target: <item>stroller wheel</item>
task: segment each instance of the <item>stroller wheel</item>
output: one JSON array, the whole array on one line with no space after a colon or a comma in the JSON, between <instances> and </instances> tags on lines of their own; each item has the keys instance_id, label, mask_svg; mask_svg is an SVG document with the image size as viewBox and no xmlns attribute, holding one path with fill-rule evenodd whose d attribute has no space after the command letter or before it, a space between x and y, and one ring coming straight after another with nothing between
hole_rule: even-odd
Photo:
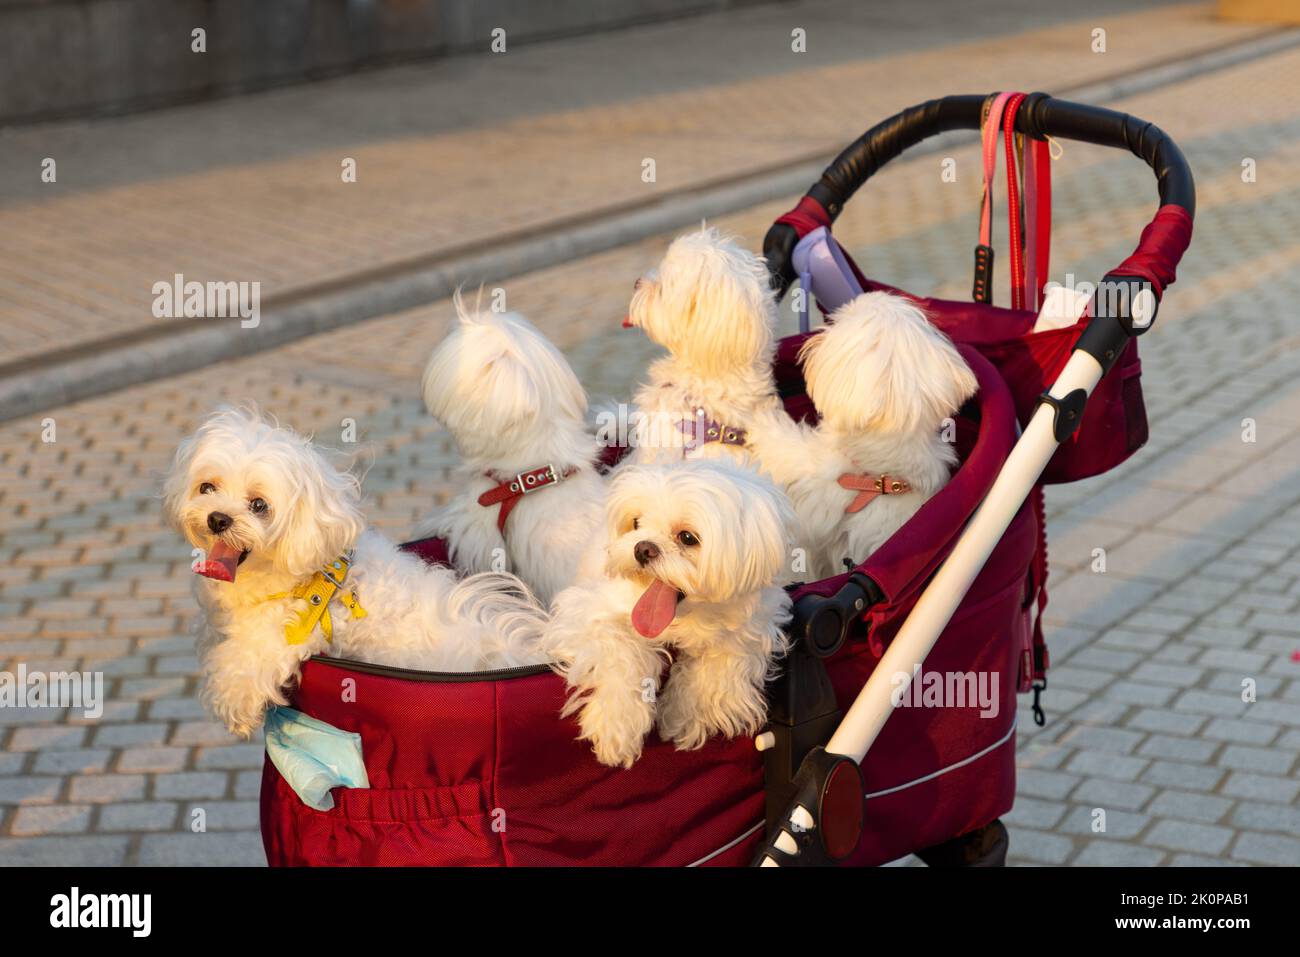
<instances>
[{"instance_id":1,"label":"stroller wheel","mask_svg":"<svg viewBox=\"0 0 1300 957\"><path fill-rule=\"evenodd\" d=\"M943 843L916 852L917 856L929 867L1004 867L1009 844L1009 837L1006 827L998 818L989 824Z\"/></svg>"}]
</instances>

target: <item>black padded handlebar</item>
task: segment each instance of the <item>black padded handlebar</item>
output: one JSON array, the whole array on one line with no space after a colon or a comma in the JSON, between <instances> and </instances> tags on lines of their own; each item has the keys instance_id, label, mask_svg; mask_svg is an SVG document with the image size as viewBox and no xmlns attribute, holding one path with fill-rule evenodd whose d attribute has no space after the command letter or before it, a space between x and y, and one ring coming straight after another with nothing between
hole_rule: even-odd
<instances>
[{"instance_id":1,"label":"black padded handlebar","mask_svg":"<svg viewBox=\"0 0 1300 957\"><path fill-rule=\"evenodd\" d=\"M1143 159L1156 174L1161 205L1177 205L1194 216L1195 194L1192 172L1176 143L1153 124L1124 113L1055 99L1044 93L1029 93L1015 116L1015 130L1032 138L1043 139L1046 135L1124 149ZM913 106L876 125L843 150L806 194L819 203L834 221L856 190L890 160L926 138L952 130L980 130L986 102L991 102L992 95L954 95ZM798 238L791 226L778 222L769 232L763 245L775 282L783 290L794 278L789 258Z\"/></svg>"},{"instance_id":2,"label":"black padded handlebar","mask_svg":"<svg viewBox=\"0 0 1300 957\"><path fill-rule=\"evenodd\" d=\"M1027 95L1015 117L1015 130L1038 140L1046 135L1124 149L1143 159L1156 173L1161 205L1176 204L1194 214L1194 188L1190 168L1176 144L1155 125L1116 111L1058 100L1040 92ZM949 130L979 130L987 97L979 95L960 95L934 100L909 108L875 126L840 153L809 192L835 218L852 194L886 162L925 139Z\"/></svg>"}]
</instances>

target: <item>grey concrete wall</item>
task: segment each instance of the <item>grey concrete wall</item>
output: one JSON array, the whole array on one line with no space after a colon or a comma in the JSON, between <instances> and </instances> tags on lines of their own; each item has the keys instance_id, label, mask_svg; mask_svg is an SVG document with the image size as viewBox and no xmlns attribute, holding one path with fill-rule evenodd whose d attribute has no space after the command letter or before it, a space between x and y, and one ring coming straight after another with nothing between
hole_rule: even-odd
<instances>
[{"instance_id":1,"label":"grey concrete wall","mask_svg":"<svg viewBox=\"0 0 1300 957\"><path fill-rule=\"evenodd\" d=\"M751 4L759 0L181 0L0 0L0 125L137 110L327 76L370 65L488 48L494 27L506 29L508 45ZM191 52L191 30L205 28L207 53Z\"/></svg>"}]
</instances>

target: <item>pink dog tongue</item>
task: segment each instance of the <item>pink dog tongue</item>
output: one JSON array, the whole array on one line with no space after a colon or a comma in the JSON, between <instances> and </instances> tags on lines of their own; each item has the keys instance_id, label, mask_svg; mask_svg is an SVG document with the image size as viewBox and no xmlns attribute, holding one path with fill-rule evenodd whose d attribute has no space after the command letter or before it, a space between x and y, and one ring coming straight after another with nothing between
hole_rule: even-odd
<instances>
[{"instance_id":1,"label":"pink dog tongue","mask_svg":"<svg viewBox=\"0 0 1300 957\"><path fill-rule=\"evenodd\" d=\"M647 638L655 638L665 630L674 619L679 598L677 589L656 579L643 594L634 607L631 614L631 621L638 633Z\"/></svg>"},{"instance_id":2,"label":"pink dog tongue","mask_svg":"<svg viewBox=\"0 0 1300 957\"><path fill-rule=\"evenodd\" d=\"M212 579L227 582L233 582L235 578L241 551L220 540L216 540L209 549L206 560L195 568L196 573Z\"/></svg>"}]
</instances>

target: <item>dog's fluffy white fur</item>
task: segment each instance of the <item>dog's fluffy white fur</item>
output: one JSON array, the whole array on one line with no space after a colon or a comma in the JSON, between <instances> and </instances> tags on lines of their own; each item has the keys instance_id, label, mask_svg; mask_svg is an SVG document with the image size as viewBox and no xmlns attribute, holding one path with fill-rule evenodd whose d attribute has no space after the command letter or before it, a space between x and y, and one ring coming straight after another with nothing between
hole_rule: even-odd
<instances>
[{"instance_id":1,"label":"dog's fluffy white fur","mask_svg":"<svg viewBox=\"0 0 1300 957\"><path fill-rule=\"evenodd\" d=\"M683 749L699 748L713 734L732 736L755 732L766 718L764 686L787 647L782 627L790 618L790 600L784 589L794 516L787 497L757 471L725 461L694 461L672 466L628 465L615 472L606 505L606 535L596 548L603 559L603 573L584 579L557 595L542 645L572 689L565 714L578 712L582 739L590 741L598 761L609 766L631 766L640 756L646 736L657 725L660 736ZM659 693L664 667L672 661L666 687Z\"/></svg>"},{"instance_id":2,"label":"dog's fluffy white fur","mask_svg":"<svg viewBox=\"0 0 1300 957\"><path fill-rule=\"evenodd\" d=\"M808 394L821 416L811 446L797 451L807 470L787 486L814 546L814 578L842 572L842 558L859 564L905 523L922 504L946 484L957 458L953 445L941 433L944 424L977 389L976 378L949 338L932 324L914 303L897 295L876 292L859 295L832 314L830 324L806 341L800 354ZM837 484L840 475L866 473L904 479L912 488L906 493L878 496L854 514L845 511L858 493Z\"/></svg>"},{"instance_id":3,"label":"dog's fluffy white fur","mask_svg":"<svg viewBox=\"0 0 1300 957\"><path fill-rule=\"evenodd\" d=\"M651 365L635 400L638 417L632 432L633 462L642 463L681 461L683 457L740 459L754 464L783 486L792 476L785 472L790 446L800 444L806 436L800 426L787 416L770 371L775 348L776 304L764 260L710 227L675 238L658 267L638 280L627 321L669 352ZM708 420L747 432L744 446L709 441L687 451L678 423L692 420L701 409Z\"/></svg>"},{"instance_id":4,"label":"dog's fluffy white fur","mask_svg":"<svg viewBox=\"0 0 1300 957\"><path fill-rule=\"evenodd\" d=\"M489 573L458 581L452 572L400 551L378 532L366 530L360 507L360 487L353 475L335 469L311 443L288 429L274 426L250 410L224 409L212 415L180 446L164 487L164 507L171 521L197 549L225 556L230 582L196 576L204 702L232 733L246 737L260 725L267 707L286 703L285 690L295 682L302 661L317 653L421 670L466 671L541 662L534 649L546 616L516 577ZM306 600L277 596L291 591L350 548L355 554L342 594L354 593L367 614L355 620L337 596L330 606L334 640L328 645L318 627L304 644L288 645L284 627L309 605Z\"/></svg>"},{"instance_id":5,"label":"dog's fluffy white fur","mask_svg":"<svg viewBox=\"0 0 1300 957\"><path fill-rule=\"evenodd\" d=\"M464 460L454 474L455 496L420 522L417 535L437 535L447 539L453 564L467 572L498 570L516 572L545 603L574 579L580 555L601 522L605 481L596 469L598 445L586 422L587 395L561 352L522 316L466 309L457 294L458 322L431 355L423 375L422 392L428 412L449 430ZM518 473L549 465L569 476L556 484L527 494L509 512L503 536L498 528L498 505L478 505L480 495Z\"/></svg>"}]
</instances>

